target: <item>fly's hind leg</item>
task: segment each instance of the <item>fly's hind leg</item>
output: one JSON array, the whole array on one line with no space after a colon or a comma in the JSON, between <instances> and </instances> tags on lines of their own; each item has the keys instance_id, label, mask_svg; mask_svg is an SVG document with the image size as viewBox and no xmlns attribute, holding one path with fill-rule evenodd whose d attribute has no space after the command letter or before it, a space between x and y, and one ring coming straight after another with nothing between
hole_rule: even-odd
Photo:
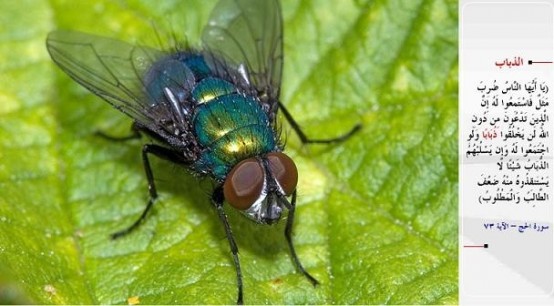
<instances>
[{"instance_id":1,"label":"fly's hind leg","mask_svg":"<svg viewBox=\"0 0 554 306\"><path fill-rule=\"evenodd\" d=\"M348 132L340 136L334 138L324 139L311 139L307 137L298 124L280 101L278 105L282 111L284 116L298 136L303 144L327 144L338 143L344 141L349 138L361 129L361 124L357 124Z\"/></svg>"},{"instance_id":2,"label":"fly's hind leg","mask_svg":"<svg viewBox=\"0 0 554 306\"><path fill-rule=\"evenodd\" d=\"M148 213L151 209L157 197L157 193L154 181L153 173L149 161L148 154L152 154L162 159L181 164L184 163L177 152L172 150L155 144L145 144L142 149L142 158L148 185L149 193L150 197L144 210L139 218L130 226L120 231L116 232L111 235L112 239L116 239L128 234L138 227L146 217Z\"/></svg>"}]
</instances>

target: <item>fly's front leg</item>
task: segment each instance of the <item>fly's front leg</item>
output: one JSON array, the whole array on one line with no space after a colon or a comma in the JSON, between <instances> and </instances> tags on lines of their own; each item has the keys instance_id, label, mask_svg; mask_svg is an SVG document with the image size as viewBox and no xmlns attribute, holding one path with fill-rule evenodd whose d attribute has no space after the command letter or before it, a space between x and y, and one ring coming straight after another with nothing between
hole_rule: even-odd
<instances>
[{"instance_id":1,"label":"fly's front leg","mask_svg":"<svg viewBox=\"0 0 554 306\"><path fill-rule=\"evenodd\" d=\"M299 260L294 247L292 240L292 230L294 219L295 214L296 198L297 193L295 189L292 195L291 204L287 205L289 210L287 221L285 229L285 236L294 262L297 267L304 276L315 286L320 283L311 275L307 272ZM286 201L283 202L287 203Z\"/></svg>"},{"instance_id":2,"label":"fly's front leg","mask_svg":"<svg viewBox=\"0 0 554 306\"><path fill-rule=\"evenodd\" d=\"M361 129L361 124L356 124L349 132L342 135L338 137L326 139L311 139L307 137L298 124L280 101L278 105L282 111L284 116L298 136L303 144L316 144L314 143L323 144L329 144L341 142L347 139L353 135Z\"/></svg>"},{"instance_id":3,"label":"fly's front leg","mask_svg":"<svg viewBox=\"0 0 554 306\"><path fill-rule=\"evenodd\" d=\"M212 195L212 203L215 207L217 211L219 217L224 226L227 239L230 245L237 276L237 283L238 291L237 304L242 305L243 303L243 285L241 269L238 254L238 248L235 241L229 224L225 213L223 207L224 197L223 192L223 188L219 185L214 191Z\"/></svg>"},{"instance_id":4,"label":"fly's front leg","mask_svg":"<svg viewBox=\"0 0 554 306\"><path fill-rule=\"evenodd\" d=\"M149 161L148 154L152 154L162 159L178 163L182 163L178 152L169 149L158 145L150 144L145 144L142 149L142 158L148 185L149 193L150 197L144 210L141 215L132 225L125 229L112 234L112 239L116 239L128 234L138 227L145 218L153 206L154 201L157 197L157 193L154 181L153 173Z\"/></svg>"}]
</instances>

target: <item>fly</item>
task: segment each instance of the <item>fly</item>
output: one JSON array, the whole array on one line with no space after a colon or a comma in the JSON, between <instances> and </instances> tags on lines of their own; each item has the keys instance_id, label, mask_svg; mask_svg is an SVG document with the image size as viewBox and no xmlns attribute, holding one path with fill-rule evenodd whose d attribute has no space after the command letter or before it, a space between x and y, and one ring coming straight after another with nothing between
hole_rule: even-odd
<instances>
[{"instance_id":1,"label":"fly","mask_svg":"<svg viewBox=\"0 0 554 306\"><path fill-rule=\"evenodd\" d=\"M194 174L211 177L215 184L211 201L224 228L231 250L236 272L238 292L237 303L243 304L243 283L238 251L223 205L227 203L255 222L262 224L274 224L280 220L284 211L289 210L284 233L293 261L300 272L315 286L319 282L304 269L296 254L292 239L292 228L295 214L298 173L294 161L283 152L284 145L277 130L277 113L279 109L304 144L318 143L325 144L342 142L361 128L358 124L343 136L329 139L311 139L307 137L279 99L283 59L283 24L279 0L220 0L213 10L202 36L203 48L165 51L134 45L108 38L78 32L54 31L47 36L47 49L54 62L73 79L133 119L133 135L124 138L104 137L121 140L149 136L154 142L142 146L142 156L150 197L142 214L132 225L111 235L114 240L129 233L141 224L154 204L157 194L153 173L149 159L152 155L188 168Z\"/></svg>"}]
</instances>

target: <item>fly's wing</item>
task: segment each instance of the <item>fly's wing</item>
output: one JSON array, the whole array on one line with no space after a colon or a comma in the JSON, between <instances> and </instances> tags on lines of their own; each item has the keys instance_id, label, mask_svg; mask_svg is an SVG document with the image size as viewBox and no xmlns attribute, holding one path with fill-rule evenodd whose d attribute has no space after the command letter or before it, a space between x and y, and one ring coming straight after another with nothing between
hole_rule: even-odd
<instances>
[{"instance_id":1,"label":"fly's wing","mask_svg":"<svg viewBox=\"0 0 554 306\"><path fill-rule=\"evenodd\" d=\"M154 118L156 112L151 109L152 101L144 89L143 79L145 74L155 61L164 55L163 52L140 46L135 46L116 40L78 32L64 31L54 31L49 34L46 42L48 51L56 64L73 79L135 120L140 124L155 132L161 130L155 123L158 118Z\"/></svg>"},{"instance_id":2,"label":"fly's wing","mask_svg":"<svg viewBox=\"0 0 554 306\"><path fill-rule=\"evenodd\" d=\"M220 0L212 11L210 19L204 30L202 38L206 48L217 55L222 56L225 61L229 62L234 69L241 74L245 67L249 82L256 88L257 93L273 121L277 107L280 89L283 60L283 41L281 8L278 0Z\"/></svg>"}]
</instances>

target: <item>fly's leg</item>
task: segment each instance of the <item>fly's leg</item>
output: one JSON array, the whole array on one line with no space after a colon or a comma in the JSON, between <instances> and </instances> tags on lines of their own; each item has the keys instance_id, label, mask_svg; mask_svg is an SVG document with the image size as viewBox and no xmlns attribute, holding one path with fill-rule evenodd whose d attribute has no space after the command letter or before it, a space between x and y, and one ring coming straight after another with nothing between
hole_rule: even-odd
<instances>
[{"instance_id":1,"label":"fly's leg","mask_svg":"<svg viewBox=\"0 0 554 306\"><path fill-rule=\"evenodd\" d=\"M212 203L215 207L217 211L219 217L224 226L227 239L229 242L236 270L237 278L238 295L237 300L237 304L242 305L243 303L243 286L241 269L238 254L238 249L225 213L223 207L224 197L223 192L223 188L219 185L214 191L212 195Z\"/></svg>"},{"instance_id":2,"label":"fly's leg","mask_svg":"<svg viewBox=\"0 0 554 306\"><path fill-rule=\"evenodd\" d=\"M109 135L101 131L96 131L96 135L108 140L113 141L126 141L135 139L139 139L141 138L141 134L140 133L141 129L137 124L135 121L131 126L131 134L126 136L115 136Z\"/></svg>"},{"instance_id":3,"label":"fly's leg","mask_svg":"<svg viewBox=\"0 0 554 306\"><path fill-rule=\"evenodd\" d=\"M348 132L338 137L326 139L309 139L292 116L284 106L284 105L279 102L278 106L282 111L284 116L298 136L303 144L327 144L338 143L343 141L347 139L353 135L361 129L361 124L357 124Z\"/></svg>"},{"instance_id":4,"label":"fly's leg","mask_svg":"<svg viewBox=\"0 0 554 306\"><path fill-rule=\"evenodd\" d=\"M302 274L311 282L313 286L317 286L319 283L315 278L306 271L297 256L292 240L292 228L294 220L296 201L296 189L292 195L291 204L287 205L289 210L287 221L285 229L285 235L291 254L293 260L295 264ZM287 203L287 200L282 202Z\"/></svg>"},{"instance_id":5,"label":"fly's leg","mask_svg":"<svg viewBox=\"0 0 554 306\"><path fill-rule=\"evenodd\" d=\"M153 206L153 204L157 197L157 193L154 181L153 173L149 161L148 154L152 154L162 159L178 163L183 163L177 152L161 146L152 144L145 144L142 149L142 156L143 164L148 182L148 186L150 197L144 210L141 215L132 225L125 229L112 234L112 239L116 239L128 234L138 227L145 218Z\"/></svg>"}]
</instances>

